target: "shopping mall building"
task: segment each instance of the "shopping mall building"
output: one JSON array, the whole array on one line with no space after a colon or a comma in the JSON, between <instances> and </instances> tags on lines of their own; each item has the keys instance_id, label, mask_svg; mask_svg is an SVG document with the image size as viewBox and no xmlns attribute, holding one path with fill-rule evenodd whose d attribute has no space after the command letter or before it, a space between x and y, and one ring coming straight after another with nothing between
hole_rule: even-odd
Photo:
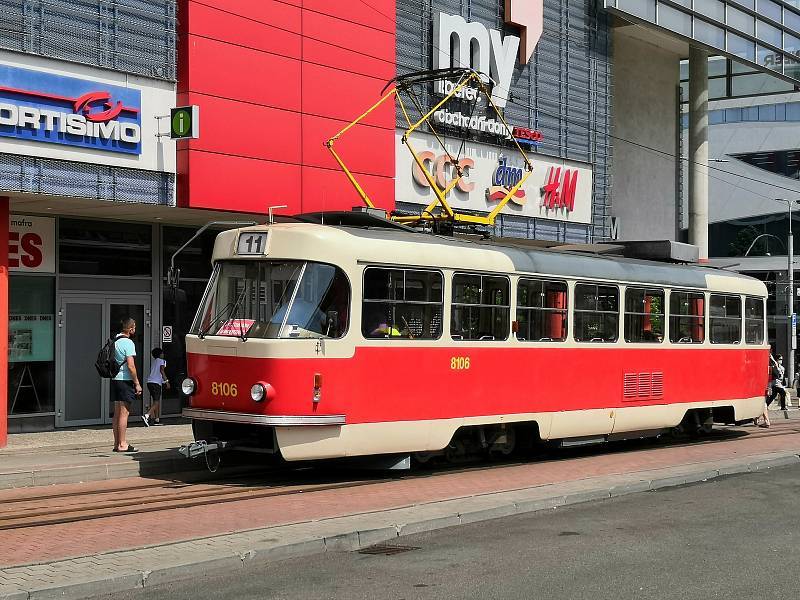
<instances>
[{"instance_id":1,"label":"shopping mall building","mask_svg":"<svg viewBox=\"0 0 800 600\"><path fill-rule=\"evenodd\" d=\"M122 316L136 317L139 369L147 372L151 347L164 347L170 379L179 380L184 358L183 339L209 273L213 231L202 236L177 258L183 276L177 292L165 284L171 254L208 221L264 221L270 206L282 214L349 209L361 202L323 143L379 98L388 81L400 74L439 67L468 66L492 76L492 97L527 148L534 170L518 199L504 210L493 229L496 235L575 243L615 239L675 239L685 226L693 242L707 245L707 135L708 57L722 56L748 68L752 76L793 88L800 43L800 11L796 0L351 0L7 0L0 39L0 211L8 221L8 254L0 259L0 337L5 365L0 365L0 447L9 432L110 423L107 385L93 370L96 353ZM453 177L455 153L466 176L448 198L459 209L487 214L498 200L491 188L508 182L523 165L506 134L476 129L451 113L442 113L445 153L428 131L415 135L433 177L446 183ZM434 196L400 141L401 113L387 103L340 139L336 147L377 206L418 213ZM176 141L170 137L170 108L199 106L199 137ZM689 58L688 149L682 146L680 63ZM440 102L442 90L431 84L418 95L423 111ZM179 414L182 400L174 393L166 399L165 413ZM688 189L688 223L682 222L680 197ZM546 201L555 190L570 202ZM691 165L684 178L679 157Z\"/></svg>"}]
</instances>

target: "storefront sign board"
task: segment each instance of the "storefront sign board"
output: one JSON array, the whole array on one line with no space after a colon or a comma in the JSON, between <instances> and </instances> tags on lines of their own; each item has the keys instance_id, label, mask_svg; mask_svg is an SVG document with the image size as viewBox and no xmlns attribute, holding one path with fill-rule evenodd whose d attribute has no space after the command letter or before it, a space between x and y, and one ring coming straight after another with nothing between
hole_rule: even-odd
<instances>
[{"instance_id":1,"label":"storefront sign board","mask_svg":"<svg viewBox=\"0 0 800 600\"><path fill-rule=\"evenodd\" d=\"M0 64L0 136L29 141L87 148L107 152L139 155L142 151L141 94L139 90L115 85Z\"/></svg>"},{"instance_id":2,"label":"storefront sign board","mask_svg":"<svg viewBox=\"0 0 800 600\"><path fill-rule=\"evenodd\" d=\"M9 230L9 270L13 272L34 273L55 273L56 267L56 241L55 218L23 215L11 215Z\"/></svg>"},{"instance_id":3,"label":"storefront sign board","mask_svg":"<svg viewBox=\"0 0 800 600\"><path fill-rule=\"evenodd\" d=\"M468 142L462 146L460 139L445 139L448 156L433 135L415 134L409 140L441 190L454 178L456 170L450 157L457 161L464 175L446 198L454 209L490 212L504 195L524 174L524 163L516 148L503 148L487 144ZM505 207L502 213L579 223L592 223L592 210L593 171L589 164L535 154L528 154L534 168L523 186ZM396 201L426 205L435 199L435 195L407 148L401 141L402 133L398 132L396 138Z\"/></svg>"}]
</instances>

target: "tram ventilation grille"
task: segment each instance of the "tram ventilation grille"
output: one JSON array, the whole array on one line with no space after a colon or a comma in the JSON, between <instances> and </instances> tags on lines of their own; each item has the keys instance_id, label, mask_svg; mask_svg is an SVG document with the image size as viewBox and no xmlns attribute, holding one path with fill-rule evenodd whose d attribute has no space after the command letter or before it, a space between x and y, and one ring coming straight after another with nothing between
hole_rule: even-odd
<instances>
[{"instance_id":1,"label":"tram ventilation grille","mask_svg":"<svg viewBox=\"0 0 800 600\"><path fill-rule=\"evenodd\" d=\"M388 556L392 555L420 549L419 547L384 544L379 544L359 550L358 553L372 555L383 555Z\"/></svg>"},{"instance_id":2,"label":"tram ventilation grille","mask_svg":"<svg viewBox=\"0 0 800 600\"><path fill-rule=\"evenodd\" d=\"M626 373L624 376L624 398L635 398L637 394L637 379L636 374Z\"/></svg>"},{"instance_id":3,"label":"tram ventilation grille","mask_svg":"<svg viewBox=\"0 0 800 600\"><path fill-rule=\"evenodd\" d=\"M663 398L663 372L642 372L640 373L625 373L623 381L623 399L627 401L632 401Z\"/></svg>"}]
</instances>

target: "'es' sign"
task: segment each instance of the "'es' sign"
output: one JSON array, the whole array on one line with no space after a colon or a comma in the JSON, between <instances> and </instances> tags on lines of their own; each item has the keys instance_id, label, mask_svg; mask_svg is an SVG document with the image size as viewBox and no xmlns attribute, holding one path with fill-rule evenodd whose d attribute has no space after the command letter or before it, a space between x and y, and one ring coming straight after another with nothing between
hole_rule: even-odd
<instances>
[{"instance_id":1,"label":"'es' sign","mask_svg":"<svg viewBox=\"0 0 800 600\"><path fill-rule=\"evenodd\" d=\"M558 209L563 208L570 212L574 209L575 195L579 174L577 170L564 169L563 181L561 177L562 167L551 167L545 184L542 188L543 197L542 200L542 206L549 209Z\"/></svg>"},{"instance_id":2,"label":"'es' sign","mask_svg":"<svg viewBox=\"0 0 800 600\"><path fill-rule=\"evenodd\" d=\"M80 147L126 154L141 154L141 95L139 90L4 65L0 65L0 136L29 141Z\"/></svg>"},{"instance_id":3,"label":"'es' sign","mask_svg":"<svg viewBox=\"0 0 800 600\"><path fill-rule=\"evenodd\" d=\"M55 218L11 215L10 219L8 257L10 271L45 273L55 273Z\"/></svg>"}]
</instances>

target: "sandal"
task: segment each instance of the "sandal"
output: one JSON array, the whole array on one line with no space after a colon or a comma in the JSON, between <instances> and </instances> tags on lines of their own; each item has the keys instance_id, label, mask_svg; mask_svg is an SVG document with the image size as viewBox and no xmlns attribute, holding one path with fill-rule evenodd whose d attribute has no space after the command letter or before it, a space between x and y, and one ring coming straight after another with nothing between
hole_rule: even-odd
<instances>
[{"instance_id":1,"label":"sandal","mask_svg":"<svg viewBox=\"0 0 800 600\"><path fill-rule=\"evenodd\" d=\"M127 448L124 450L120 450L116 448L113 449L113 452L128 453L133 453L138 452L138 449L133 446L129 444Z\"/></svg>"}]
</instances>

